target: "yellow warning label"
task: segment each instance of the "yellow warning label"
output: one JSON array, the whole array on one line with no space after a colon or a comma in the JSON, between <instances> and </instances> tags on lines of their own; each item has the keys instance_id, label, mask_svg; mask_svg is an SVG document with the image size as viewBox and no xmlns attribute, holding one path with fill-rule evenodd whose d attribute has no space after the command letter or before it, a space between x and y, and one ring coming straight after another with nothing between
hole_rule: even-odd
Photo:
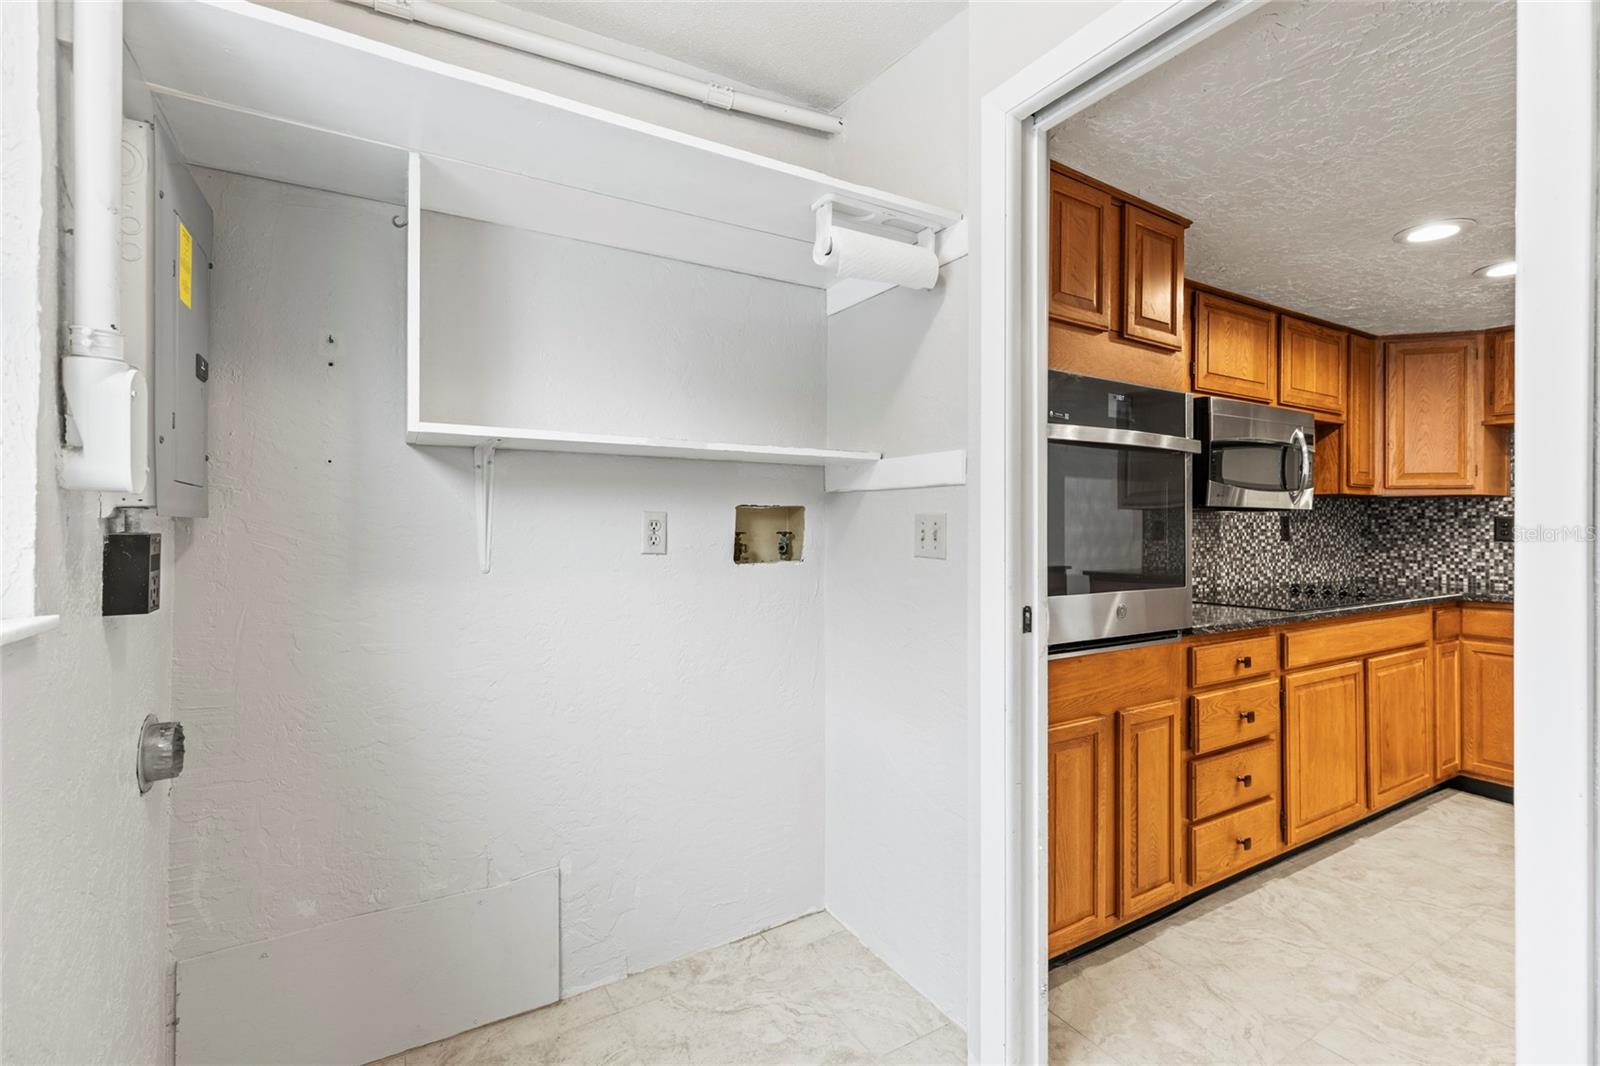
<instances>
[{"instance_id":1,"label":"yellow warning label","mask_svg":"<svg viewBox=\"0 0 1600 1066\"><path fill-rule=\"evenodd\" d=\"M178 287L180 300L185 307L192 309L192 276L193 244L191 234L180 220L178 224Z\"/></svg>"}]
</instances>

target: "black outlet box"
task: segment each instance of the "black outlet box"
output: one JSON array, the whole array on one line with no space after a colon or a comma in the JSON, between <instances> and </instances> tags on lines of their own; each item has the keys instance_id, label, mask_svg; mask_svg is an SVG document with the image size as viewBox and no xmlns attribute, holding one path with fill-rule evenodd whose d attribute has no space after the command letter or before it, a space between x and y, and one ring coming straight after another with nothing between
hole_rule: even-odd
<instances>
[{"instance_id":1,"label":"black outlet box","mask_svg":"<svg viewBox=\"0 0 1600 1066\"><path fill-rule=\"evenodd\" d=\"M1495 516L1493 520L1493 541L1498 542L1514 542L1514 518L1510 516Z\"/></svg>"},{"instance_id":2,"label":"black outlet box","mask_svg":"<svg viewBox=\"0 0 1600 1066\"><path fill-rule=\"evenodd\" d=\"M111 533L105 535L103 553L102 612L106 616L139 615L151 613L159 609L160 601L161 535L157 533Z\"/></svg>"}]
</instances>

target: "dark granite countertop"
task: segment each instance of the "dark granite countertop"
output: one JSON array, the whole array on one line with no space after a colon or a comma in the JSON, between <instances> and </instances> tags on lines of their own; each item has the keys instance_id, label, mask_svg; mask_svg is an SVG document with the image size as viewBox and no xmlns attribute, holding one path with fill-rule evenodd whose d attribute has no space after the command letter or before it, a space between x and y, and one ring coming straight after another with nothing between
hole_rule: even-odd
<instances>
[{"instance_id":1,"label":"dark granite countertop","mask_svg":"<svg viewBox=\"0 0 1600 1066\"><path fill-rule=\"evenodd\" d=\"M1379 601L1314 607L1298 610L1276 610L1195 602L1193 608L1193 625L1185 632L1200 635L1292 624L1308 621L1402 609L1421 605L1453 602L1498 603L1513 603L1512 591L1495 583L1476 589L1400 585L1380 590L1383 598Z\"/></svg>"}]
</instances>

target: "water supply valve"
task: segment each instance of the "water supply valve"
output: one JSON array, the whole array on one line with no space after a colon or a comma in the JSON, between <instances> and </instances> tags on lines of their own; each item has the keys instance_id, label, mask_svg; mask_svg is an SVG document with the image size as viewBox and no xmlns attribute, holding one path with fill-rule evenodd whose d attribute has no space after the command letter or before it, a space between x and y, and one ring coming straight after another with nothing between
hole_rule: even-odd
<instances>
[{"instance_id":1,"label":"water supply valve","mask_svg":"<svg viewBox=\"0 0 1600 1066\"><path fill-rule=\"evenodd\" d=\"M136 763L136 772L140 794L148 792L155 782L177 777L183 771L185 748L183 726L176 722L161 722L152 714L145 718L140 731Z\"/></svg>"}]
</instances>

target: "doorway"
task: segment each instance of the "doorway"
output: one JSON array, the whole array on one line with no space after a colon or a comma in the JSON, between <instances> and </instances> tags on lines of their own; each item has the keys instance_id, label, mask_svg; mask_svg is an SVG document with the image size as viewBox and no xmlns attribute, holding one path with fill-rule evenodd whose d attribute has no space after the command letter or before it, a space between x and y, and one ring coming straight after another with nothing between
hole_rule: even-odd
<instances>
[{"instance_id":1,"label":"doorway","mask_svg":"<svg viewBox=\"0 0 1600 1066\"><path fill-rule=\"evenodd\" d=\"M1028 1061L1045 1060L1047 883L1044 803L1046 770L1047 636L1022 610L1046 600L1043 584L1044 377L1048 348L1047 312L1042 299L1048 268L1037 234L1048 215L1048 131L1252 12L1226 4L1133 9L1122 4L985 99L982 118L986 159L983 167L984 257L1005 267L985 271L980 366L980 428L984 525L976 578L980 617L978 686L981 707L1006 708L980 724L980 766L979 896L1000 906L1006 922L979 920L978 977L1005 975L988 996L979 988L974 1054ZM1560 869L1568 876L1554 912L1518 915L1519 1031L1523 1058L1593 1057L1593 761L1571 757L1570 744L1592 755L1593 614L1587 591L1546 596L1541 587L1537 618L1517 617L1517 689L1522 705L1554 685L1568 701L1554 729L1535 738L1517 721L1518 878ZM1538 161L1546 204L1531 214L1527 181L1519 181L1517 256L1523 276L1516 300L1519 342L1536 331L1564 339L1575 358L1565 366L1583 386L1564 399L1567 418L1557 429L1544 419L1516 442L1521 466L1514 521L1523 530L1560 516L1576 519L1592 506L1593 464L1561 485L1543 466L1534 474L1535 455L1593 453L1592 383L1593 212L1578 193L1586 179L1575 170L1552 175L1553 146L1562 138L1593 148L1593 121L1557 122L1548 111L1529 121L1531 100L1592 98L1593 74L1593 12L1517 12L1518 49L1543 48L1537 85L1524 72L1518 82L1518 175L1529 175ZM1593 542L1559 544L1536 553L1524 539L1515 548L1519 580L1558 564L1593 574ZM1550 269L1564 251L1588 287L1562 281L1569 307L1553 306ZM1560 615L1567 658L1559 664L1530 636ZM1555 201L1589 222L1559 234L1545 208ZM1558 971L1568 983L1559 1016L1542 993ZM1541 389L1518 372L1519 399ZM1526 327L1534 306L1554 317ZM992 869L980 860L1004 853L1006 861ZM1558 753L1551 732L1570 748ZM1568 787L1551 787L1558 773Z\"/></svg>"}]
</instances>

